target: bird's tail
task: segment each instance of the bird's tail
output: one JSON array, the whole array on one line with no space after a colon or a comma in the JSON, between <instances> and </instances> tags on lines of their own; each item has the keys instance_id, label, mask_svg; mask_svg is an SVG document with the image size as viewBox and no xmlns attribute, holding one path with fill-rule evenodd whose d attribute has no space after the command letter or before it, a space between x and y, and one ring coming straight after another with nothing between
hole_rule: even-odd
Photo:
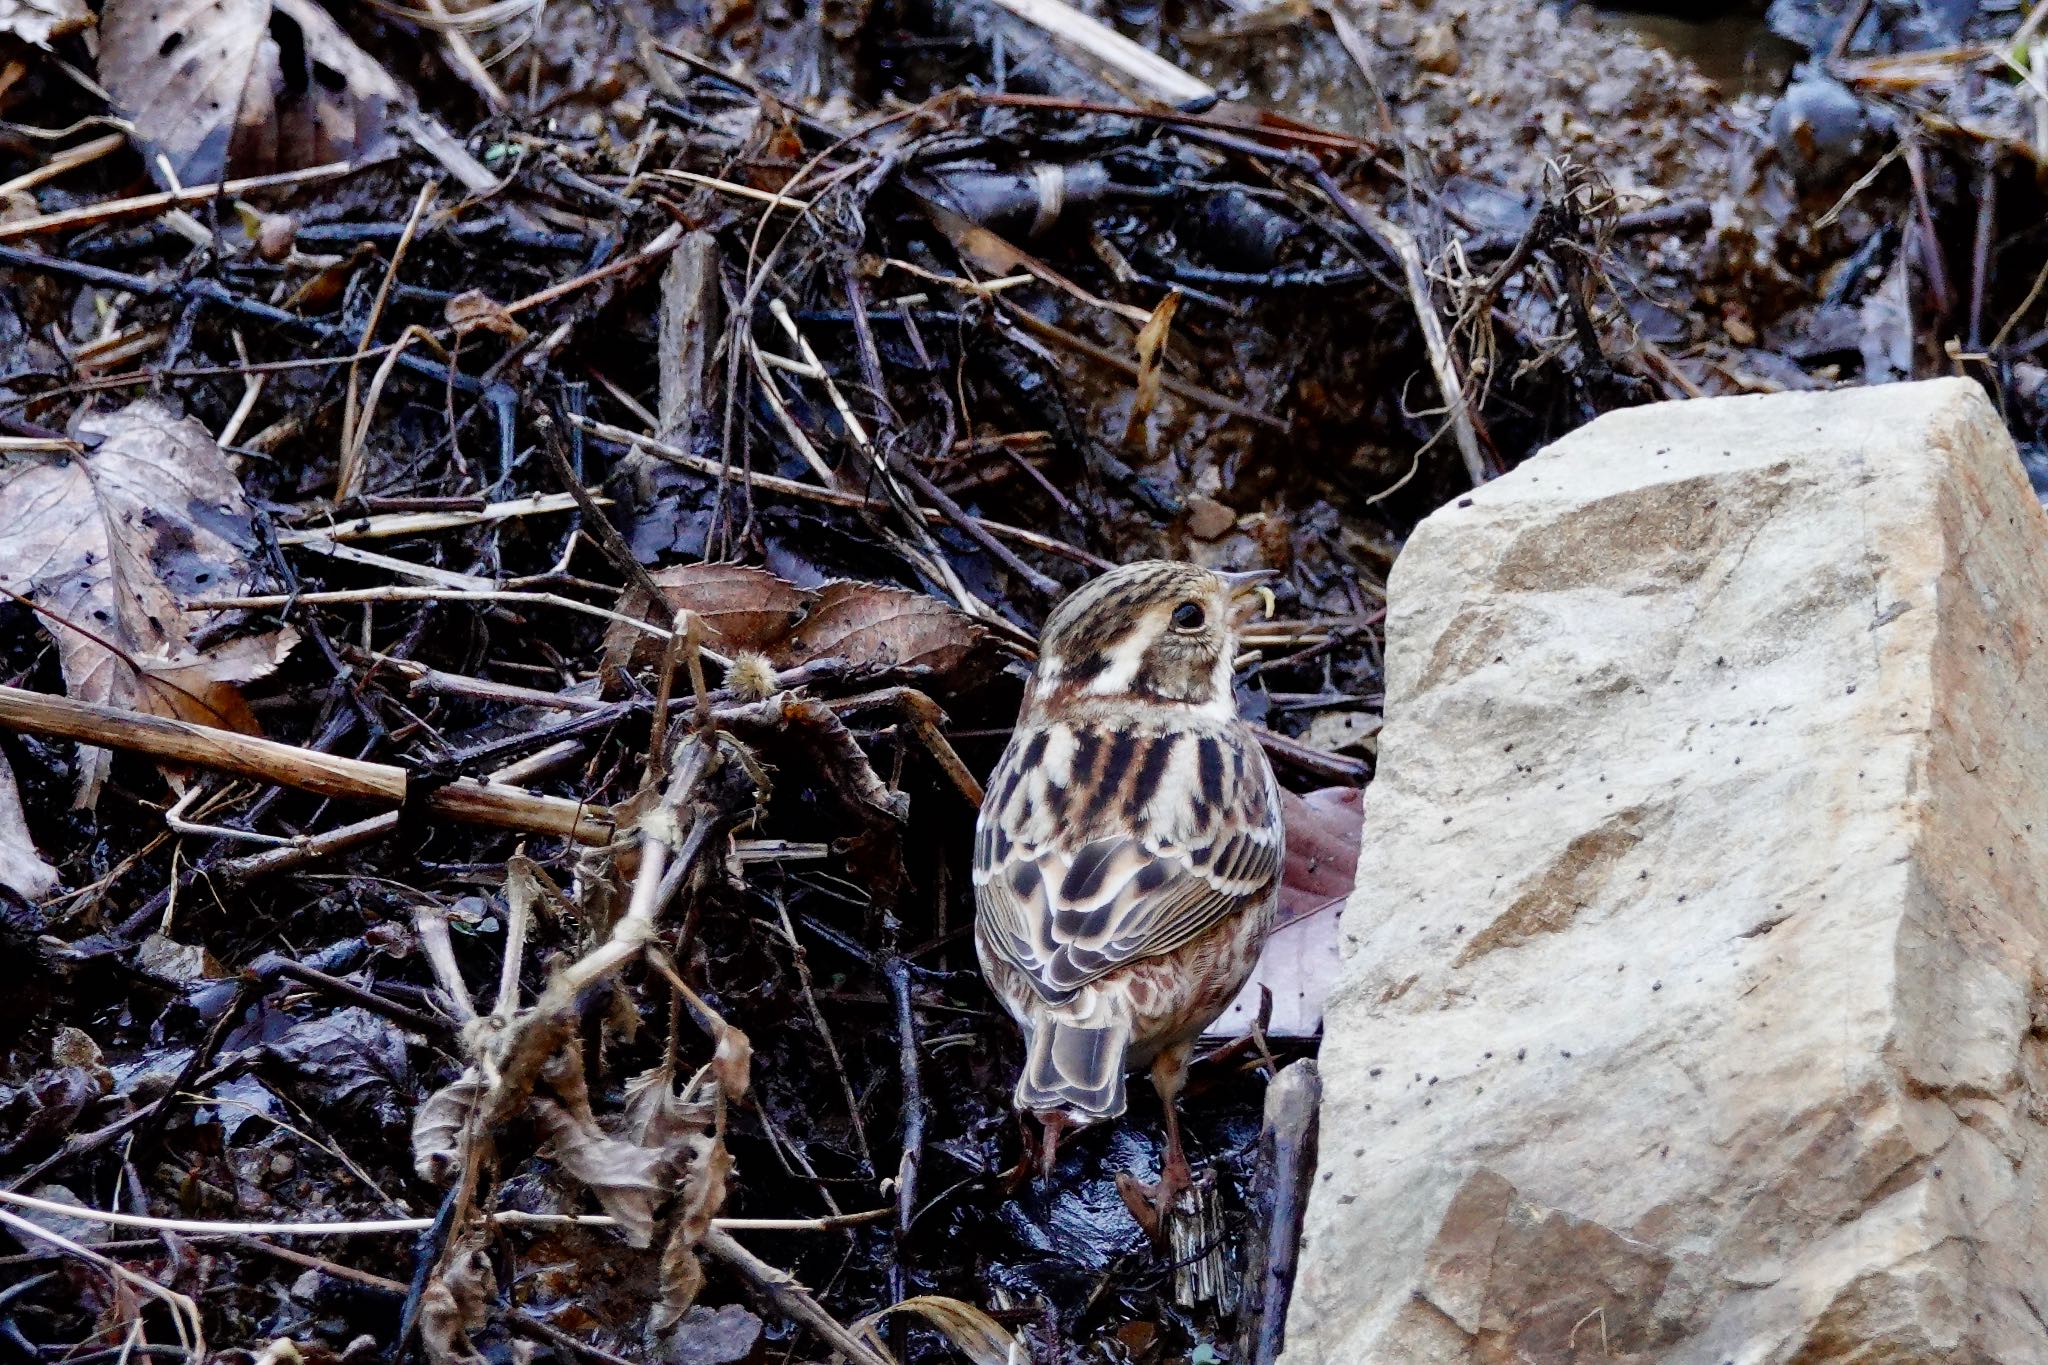
<instances>
[{"instance_id":1,"label":"bird's tail","mask_svg":"<svg viewBox=\"0 0 2048 1365\"><path fill-rule=\"evenodd\" d=\"M1100 1026L1075 1024L1051 1018L1031 1031L1026 1061L1014 1094L1018 1109L1038 1114L1061 1113L1076 1127L1120 1116L1126 1107L1125 1071L1130 1035L1129 1021L1117 1019Z\"/></svg>"}]
</instances>

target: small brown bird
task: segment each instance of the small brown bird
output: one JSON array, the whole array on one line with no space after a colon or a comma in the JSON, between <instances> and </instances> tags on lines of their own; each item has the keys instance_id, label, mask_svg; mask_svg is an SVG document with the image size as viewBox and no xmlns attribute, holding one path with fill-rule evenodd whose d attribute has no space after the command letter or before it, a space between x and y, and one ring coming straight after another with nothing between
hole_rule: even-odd
<instances>
[{"instance_id":1,"label":"small brown bird","mask_svg":"<svg viewBox=\"0 0 2048 1365\"><path fill-rule=\"evenodd\" d=\"M1261 747L1237 713L1232 678L1238 626L1272 572L1222 573L1183 563L1150 560L1118 568L1079 588L1056 608L1042 633L1039 662L1009 746L991 777L978 822L974 869L977 949L985 976L1026 1037L1027 1053L1014 1104L1043 1122L1040 1169L1049 1172L1061 1130L1111 1119L1125 1111L1125 1071L1148 1065L1165 1110L1168 1147L1157 1186L1121 1181L1133 1213L1156 1237L1175 1198L1191 1184L1175 1107L1196 1037L1228 1006L1255 966L1275 905L1283 848L1279 791Z\"/></svg>"}]
</instances>

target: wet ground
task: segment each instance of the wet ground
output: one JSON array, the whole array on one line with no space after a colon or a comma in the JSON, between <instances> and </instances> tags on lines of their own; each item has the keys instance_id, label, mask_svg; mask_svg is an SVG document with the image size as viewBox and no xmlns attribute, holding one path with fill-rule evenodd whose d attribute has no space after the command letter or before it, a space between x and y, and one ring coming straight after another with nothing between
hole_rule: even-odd
<instances>
[{"instance_id":1,"label":"wet ground","mask_svg":"<svg viewBox=\"0 0 2048 1365\"><path fill-rule=\"evenodd\" d=\"M378 167L191 228L146 216L39 233L0 262L0 381L10 433L59 437L79 411L159 395L219 434L270 537L265 563L291 602L249 617L299 630L304 644L248 697L271 738L444 778L569 742L569 759L528 779L551 796L627 803L648 767L654 679L644 659L618 673L603 621L531 602L306 599L392 586L392 560L447 577L537 588L607 611L643 567L738 558L807 593L841 577L988 610L969 646L920 672L869 660L802 680L845 724L794 712L736 735L773 779L744 837L796 847L702 877L661 924L683 980L752 1041L752 1094L729 1114L727 1216L783 1219L882 1209L854 1228L754 1231L745 1243L851 1322L911 1295L942 1295L987 1312L1039 1361L1240 1362L1234 1304L1184 1304L1114 1192L1117 1171L1157 1169L1160 1113L1143 1085L1127 1118L1066 1143L1052 1180L1013 1188L1015 1035L981 984L966 935L971 807L913 723L862 694L906 682L932 694L965 767L985 776L1007 737L1034 631L1056 595L1104 564L1152 554L1282 570L1280 625L1243 677L1242 706L1292 746L1279 771L1294 791L1361 783L1371 772L1385 570L1418 517L1605 409L1652 400L1966 371L1992 386L2032 457L2048 410L2048 251L2030 105L1992 68L1850 66L1781 97L1795 55L1752 7L1708 21L1532 2L1096 8L1106 21L1219 88L1219 109L1170 116L990 4L590 6L559 0L531 44L518 100L494 114L411 22L356 14L358 34L482 160L493 186L407 236L418 189L445 169L410 145ZM507 949L509 867L521 848L573 904L540 917L515 975L530 1000L615 914L631 865L595 866L565 842L420 819L339 859L248 876L246 837L313 838L370 812L261 785L209 785L206 833L167 834L168 788L152 763L121 758L97 809L76 811L73 745L0 735L59 894L0 898L16 987L1 1000L0 1179L54 1196L186 1219L431 1216L448 1196L413 1168L411 1116L464 1065L418 931L423 906L444 913L467 981L494 980ZM674 1267L604 1228L504 1235L482 1358L766 1361L822 1358L823 1348L739 1272L713 1264L686 1336L650 1343L643 1328ZM252 1359L281 1336L315 1359L398 1355L408 1289L446 1241L320 1244L314 1267L239 1239L137 1236L112 1255L198 1301L213 1345ZM140 1322L156 1359L178 1356L164 1317L90 1263L23 1238L0 1250L0 1340L22 1360L113 1353ZM577 1052L596 1112L615 1124L634 1076L709 1052L657 973L635 969L576 1002ZM1197 1067L1186 1103L1192 1153L1221 1174L1222 1259L1241 1271L1265 1060L1242 1048ZM518 1115L479 1185L491 1205L544 1213L598 1207ZM677 383L660 260L632 255L687 228L711 261L696 378ZM376 407L353 500L329 501L354 387L348 356L425 331ZM131 150L16 192L12 222L145 191L150 165ZM467 522L478 506L560 492L548 430L585 483L611 495L625 550L593 549L588 509ZM99 97L24 48L5 117L50 128L106 114ZM5 682L56 695L66 679L36 613L0 605ZM361 542L386 563L318 549L321 527L430 509L459 513L454 525ZM1936 41L1953 14L1892 5L1851 47L1852 63ZM1149 412L1135 335L1171 289L1180 294ZM523 312L456 331L449 306L472 289ZM903 1360L954 1358L939 1331L905 1326L888 1339ZM43 167L47 142L12 132L0 175ZM741 363L790 350L795 327L822 367ZM2021 19L1988 7L1960 22L1965 38ZM920 1159L914 1197L896 1208L905 1145ZM634 436L660 428L671 455L629 455ZM975 531L1022 529L1008 561ZM721 461L783 485L716 478Z\"/></svg>"}]
</instances>

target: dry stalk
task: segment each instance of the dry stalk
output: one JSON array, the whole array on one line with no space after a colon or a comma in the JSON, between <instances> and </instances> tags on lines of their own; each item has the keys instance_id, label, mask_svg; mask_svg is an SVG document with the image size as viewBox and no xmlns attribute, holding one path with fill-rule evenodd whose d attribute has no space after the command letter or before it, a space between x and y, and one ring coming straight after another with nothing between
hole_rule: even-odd
<instances>
[{"instance_id":1,"label":"dry stalk","mask_svg":"<svg viewBox=\"0 0 2048 1365\"><path fill-rule=\"evenodd\" d=\"M412 797L429 812L462 822L566 837L584 843L607 843L614 832L606 808L465 778L416 794L408 771L401 767L345 758L243 734L0 685L0 728L116 749L340 799L403 805Z\"/></svg>"}]
</instances>

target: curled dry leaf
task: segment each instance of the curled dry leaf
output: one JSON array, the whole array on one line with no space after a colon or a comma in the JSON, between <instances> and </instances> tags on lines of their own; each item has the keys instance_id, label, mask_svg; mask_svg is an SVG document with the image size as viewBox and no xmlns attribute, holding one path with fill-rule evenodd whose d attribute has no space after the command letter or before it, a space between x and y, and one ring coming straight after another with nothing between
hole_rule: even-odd
<instances>
[{"instance_id":1,"label":"curled dry leaf","mask_svg":"<svg viewBox=\"0 0 2048 1365\"><path fill-rule=\"evenodd\" d=\"M885 1357L888 1351L880 1336L879 1323L891 1314L907 1314L921 1318L940 1331L972 1365L1030 1365L1031 1355L1013 1335L982 1310L954 1297L933 1295L912 1296L858 1321L853 1330Z\"/></svg>"},{"instance_id":2,"label":"curled dry leaf","mask_svg":"<svg viewBox=\"0 0 2048 1365\"><path fill-rule=\"evenodd\" d=\"M819 700L792 692L754 708L749 715L731 718L735 729L743 730L750 723L771 726L781 738L803 747L832 792L864 823L901 821L908 814L907 797L883 783L843 719Z\"/></svg>"},{"instance_id":3,"label":"curled dry leaf","mask_svg":"<svg viewBox=\"0 0 2048 1365\"><path fill-rule=\"evenodd\" d=\"M719 1016L714 1029L716 1040L712 1065L715 1077L727 1099L734 1103L743 1102L749 1090L752 1052L751 1043L748 1035Z\"/></svg>"},{"instance_id":4,"label":"curled dry leaf","mask_svg":"<svg viewBox=\"0 0 2048 1365\"><path fill-rule=\"evenodd\" d=\"M245 593L268 582L254 557L259 545L251 511L221 451L203 426L145 398L117 412L80 421L78 433L92 448L69 458L15 457L0 463L0 588L31 599L56 642L68 692L77 698L254 734L258 728L237 686L274 670L297 638L290 630L249 637L201 650L192 643L198 629L213 617L185 611L184 599ZM110 759L104 750L87 749L81 767L79 805L91 806Z\"/></svg>"},{"instance_id":5,"label":"curled dry leaf","mask_svg":"<svg viewBox=\"0 0 2048 1365\"><path fill-rule=\"evenodd\" d=\"M1141 446L1146 422L1158 401L1168 338L1181 298L1179 290L1171 290L1157 306L1141 329L1136 340L1137 363L1136 393L1123 438L1126 446Z\"/></svg>"},{"instance_id":6,"label":"curled dry leaf","mask_svg":"<svg viewBox=\"0 0 2048 1365\"><path fill-rule=\"evenodd\" d=\"M782 663L796 665L824 658L843 658L860 667L922 668L943 675L959 667L982 641L985 631L960 611L928 595L892 586L836 579L821 586L814 609L789 639Z\"/></svg>"},{"instance_id":7,"label":"curled dry leaf","mask_svg":"<svg viewBox=\"0 0 2048 1365\"><path fill-rule=\"evenodd\" d=\"M91 21L85 0L0 0L0 31L32 44L47 47L52 38L85 26Z\"/></svg>"},{"instance_id":8,"label":"curled dry leaf","mask_svg":"<svg viewBox=\"0 0 2048 1365\"><path fill-rule=\"evenodd\" d=\"M698 563L658 570L653 576L664 592L666 610L651 605L644 591L629 589L618 606L621 614L668 627L676 610L695 611L704 625L706 646L729 655L746 654L778 669L829 658L843 659L860 669L924 669L943 676L959 668L985 639L984 629L955 608L935 598L896 586L834 579L815 590L804 589L764 569L732 563ZM662 655L658 640L621 622L607 630L603 664L607 672L653 666ZM752 690L760 691L756 669L749 665Z\"/></svg>"},{"instance_id":9,"label":"curled dry leaf","mask_svg":"<svg viewBox=\"0 0 2048 1365\"><path fill-rule=\"evenodd\" d=\"M666 602L658 608L640 588L629 589L617 607L621 614L668 628L677 610L696 612L703 624L705 646L726 654L750 651L773 653L815 604L816 595L766 570L736 563L705 562L668 567L651 573ZM662 653L657 639L622 623L615 623L605 632L603 665L607 671L653 665Z\"/></svg>"},{"instance_id":10,"label":"curled dry leaf","mask_svg":"<svg viewBox=\"0 0 2048 1365\"><path fill-rule=\"evenodd\" d=\"M383 141L394 117L410 103L406 91L313 0L107 0L101 19L98 75L120 113L131 120L152 174L187 185L355 158L372 153Z\"/></svg>"},{"instance_id":11,"label":"curled dry leaf","mask_svg":"<svg viewBox=\"0 0 2048 1365\"><path fill-rule=\"evenodd\" d=\"M438 1186L448 1184L462 1171L467 1157L466 1135L471 1131L472 1117L479 1112L487 1088L477 1069L471 1066L455 1081L431 1094L414 1115L411 1134L416 1173L423 1179Z\"/></svg>"},{"instance_id":12,"label":"curled dry leaf","mask_svg":"<svg viewBox=\"0 0 2048 1365\"><path fill-rule=\"evenodd\" d=\"M642 1146L679 1152L685 1142L710 1130L716 1123L716 1105L708 1100L685 1099L674 1092L674 1072L663 1064L638 1075L627 1081L622 1116L622 1134Z\"/></svg>"},{"instance_id":13,"label":"curled dry leaf","mask_svg":"<svg viewBox=\"0 0 2048 1365\"><path fill-rule=\"evenodd\" d=\"M677 1215L663 1254L660 1270L661 1293L650 1311L649 1329L655 1335L670 1331L694 1305L705 1280L696 1249L724 1203L733 1162L723 1140L714 1134L701 1134L686 1145L690 1160L683 1170Z\"/></svg>"},{"instance_id":14,"label":"curled dry leaf","mask_svg":"<svg viewBox=\"0 0 2048 1365\"><path fill-rule=\"evenodd\" d=\"M694 1084L689 1098L675 1094L673 1072L664 1064L628 1081L624 1111L624 1132L647 1149L661 1152L668 1177L676 1183L678 1196L671 1233L664 1250L660 1272L662 1292L650 1315L649 1331L657 1336L674 1328L694 1304L704 1280L695 1250L725 1201L732 1160L716 1127L717 1103L696 1098L700 1091ZM720 1046L723 1051L727 1034L736 1035L744 1045L744 1034L720 1023Z\"/></svg>"},{"instance_id":15,"label":"curled dry leaf","mask_svg":"<svg viewBox=\"0 0 2048 1365\"><path fill-rule=\"evenodd\" d=\"M468 1233L450 1247L441 1266L428 1283L420 1298L419 1327L422 1347L431 1365L483 1365L483 1358L469 1338L488 1324L490 1304L496 1293L496 1281L487 1250L487 1242L480 1233Z\"/></svg>"},{"instance_id":16,"label":"curled dry leaf","mask_svg":"<svg viewBox=\"0 0 2048 1365\"><path fill-rule=\"evenodd\" d=\"M4 752L0 752L0 886L29 901L39 900L55 889L58 883L57 873L37 852L26 824L25 814L12 771Z\"/></svg>"},{"instance_id":17,"label":"curled dry leaf","mask_svg":"<svg viewBox=\"0 0 2048 1365\"><path fill-rule=\"evenodd\" d=\"M480 290L472 289L459 294L448 300L444 307L445 320L454 328L459 337L480 331L492 333L515 345L526 338L528 331L505 307Z\"/></svg>"},{"instance_id":18,"label":"curled dry leaf","mask_svg":"<svg viewBox=\"0 0 2048 1365\"><path fill-rule=\"evenodd\" d=\"M602 1131L591 1110L580 1055L567 1046L549 1060L541 1074L557 1098L534 1097L530 1111L551 1154L569 1177L590 1189L608 1214L617 1219L630 1245L640 1249L652 1244L655 1208L667 1197L670 1175L680 1158L676 1145L685 1135L678 1115L673 1141L656 1146L634 1141L630 1121L627 1138L615 1138Z\"/></svg>"},{"instance_id":19,"label":"curled dry leaf","mask_svg":"<svg viewBox=\"0 0 2048 1365\"><path fill-rule=\"evenodd\" d=\"M644 1249L652 1244L655 1208L668 1194L660 1175L666 1160L663 1152L608 1137L592 1121L576 1115L557 1101L537 1096L531 1100L530 1111L549 1153L567 1175L590 1190L607 1213L616 1219L630 1246Z\"/></svg>"}]
</instances>

